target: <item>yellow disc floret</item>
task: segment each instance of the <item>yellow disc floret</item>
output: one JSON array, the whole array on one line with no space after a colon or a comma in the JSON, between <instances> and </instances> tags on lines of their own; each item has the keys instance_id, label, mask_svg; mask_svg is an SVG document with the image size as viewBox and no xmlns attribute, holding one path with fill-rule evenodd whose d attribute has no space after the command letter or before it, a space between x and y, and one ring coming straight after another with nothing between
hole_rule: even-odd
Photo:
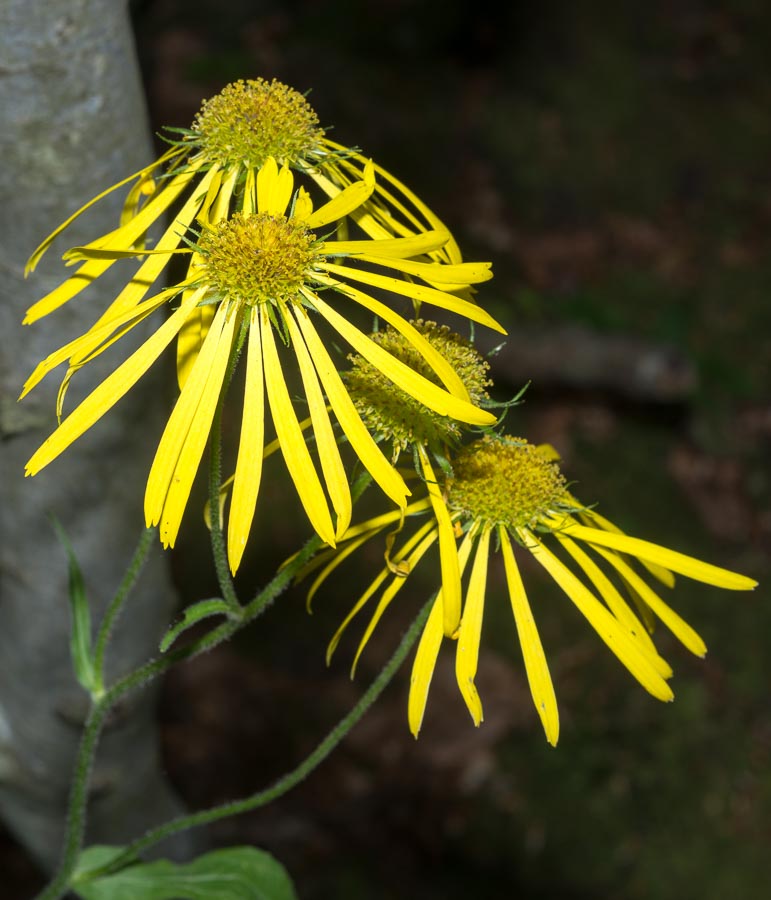
<instances>
[{"instance_id":1,"label":"yellow disc floret","mask_svg":"<svg viewBox=\"0 0 771 900\"><path fill-rule=\"evenodd\" d=\"M312 158L325 133L319 126L316 113L302 94L276 80L269 82L261 78L254 80L240 80L228 85L216 96L204 102L193 123L192 130L209 156L223 164L244 163L250 167L259 168L270 155L280 163L292 165L305 158Z\"/></svg>"},{"instance_id":2,"label":"yellow disc floret","mask_svg":"<svg viewBox=\"0 0 771 900\"><path fill-rule=\"evenodd\" d=\"M278 304L292 300L311 273L313 263L317 259L316 236L296 221L281 215L260 214L246 215L236 213L233 217L204 232L197 247L203 259L201 280L211 285L213 299L229 297L250 305L270 302Z\"/></svg>"},{"instance_id":3,"label":"yellow disc floret","mask_svg":"<svg viewBox=\"0 0 771 900\"><path fill-rule=\"evenodd\" d=\"M371 432L391 443L396 459L403 450L418 444L437 450L460 439L463 424L454 419L436 413L398 387L382 371L360 356L351 356L352 368L345 376L346 385L360 414ZM491 382L487 376L489 365L469 341L454 333L446 326L440 326L433 322L418 320L411 323L451 365L468 391L471 402L476 405L489 398L485 389ZM418 349L400 333L391 327L371 335L372 339L393 356L432 382L439 384L437 376Z\"/></svg>"},{"instance_id":4,"label":"yellow disc floret","mask_svg":"<svg viewBox=\"0 0 771 900\"><path fill-rule=\"evenodd\" d=\"M491 526L502 525L510 529L521 527L535 527L541 518L570 504L565 481L556 464L542 455L536 447L519 438L485 437L466 446L453 461L453 478L449 484L448 497L449 508L473 520Z\"/></svg>"}]
</instances>

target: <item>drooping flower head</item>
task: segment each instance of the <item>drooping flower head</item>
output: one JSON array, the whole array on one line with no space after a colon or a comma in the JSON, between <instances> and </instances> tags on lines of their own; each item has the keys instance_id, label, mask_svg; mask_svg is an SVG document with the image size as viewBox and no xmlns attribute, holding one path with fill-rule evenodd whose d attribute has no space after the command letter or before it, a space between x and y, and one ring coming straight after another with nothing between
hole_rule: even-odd
<instances>
[{"instance_id":1,"label":"drooping flower head","mask_svg":"<svg viewBox=\"0 0 771 900\"><path fill-rule=\"evenodd\" d=\"M144 300L149 287L141 273L146 264L87 332L41 361L25 386L24 395L60 363L69 362L63 388L75 371L95 358L147 316L180 298L171 316L67 417L28 462L27 474L36 474L86 431L136 383L176 337L180 395L160 442L148 480L144 507L148 524L159 524L162 543L173 546L231 361L243 346L247 356L243 417L228 530L229 561L234 572L241 559L257 500L264 443L265 395L285 462L311 523L323 540L333 545L350 523L351 498L328 408L345 437L379 486L401 508L410 491L369 433L348 394L316 323L324 323L389 379L434 412L480 426L494 422L494 415L474 405L459 375L416 327L368 291L373 287L395 298L431 304L499 330L503 330L480 306L436 285L475 284L490 277L487 264L419 262L414 257L443 245L445 236L432 231L411 237L353 240L333 240L339 220L360 208L376 189L373 168L317 209L288 166L269 158L243 188L239 211L225 219L212 210L215 205L227 206L235 183L213 195L209 171L199 189L207 196L196 214L200 230L195 244L179 250L191 256L185 280ZM367 311L392 326L423 358L434 380L415 371L356 327L337 307L336 299ZM290 347L303 382L322 478L317 474L283 375L281 344ZM80 250L90 261L106 259L112 251Z\"/></svg>"},{"instance_id":2,"label":"drooping flower head","mask_svg":"<svg viewBox=\"0 0 771 900\"><path fill-rule=\"evenodd\" d=\"M345 383L363 420L371 433L387 447L391 447L391 457L395 464L406 450L414 454L414 468L423 482L437 523L444 592L443 608L445 634L452 635L459 625L461 610L461 583L453 527L441 494L435 470L442 471L451 448L457 448L470 425L439 411L429 409L414 396L406 392L363 356L355 354L350 357L353 366L344 375ZM417 319L414 325L431 347L445 359L458 375L473 404L483 407L494 406L486 390L492 383L488 376L489 365L472 343L445 326ZM436 376L424 354L394 328L388 328L371 336L377 344L429 380L436 382Z\"/></svg>"},{"instance_id":3,"label":"drooping flower head","mask_svg":"<svg viewBox=\"0 0 771 900\"><path fill-rule=\"evenodd\" d=\"M456 552L462 576L470 564L459 627L451 635L446 635L444 582L438 592L420 640L413 665L408 706L409 727L416 737L421 727L430 684L444 635L455 641L456 675L459 689L476 726L482 721L484 711L475 685L491 549L497 546L503 558L508 591L531 693L548 741L555 746L560 731L557 705L547 661L515 556L526 551L548 572L620 661L651 694L661 700L672 700L670 665L659 655L651 637L655 617L662 621L687 648L701 657L707 650L700 636L652 589L646 574L672 588L675 573L730 590L747 590L756 586L753 580L642 539L628 536L597 512L583 507L570 493L550 448L534 446L521 439L488 435L463 447L452 459L452 474L443 481L441 495L460 542ZM352 618L380 591L380 598L358 647L354 666L379 620L420 560L440 538L442 525L428 496L409 503L405 512L420 522L355 604L330 644L331 655ZM399 521L400 514L391 512L350 528L337 550L324 552L315 566L326 563L311 589L314 593L348 553ZM632 601L632 607L618 587L623 587Z\"/></svg>"},{"instance_id":4,"label":"drooping flower head","mask_svg":"<svg viewBox=\"0 0 771 900\"><path fill-rule=\"evenodd\" d=\"M372 434L389 446L395 463L403 453L421 447L431 454L443 456L449 446L458 446L464 431L463 423L428 409L417 399L404 391L361 354L351 354L351 369L342 375L356 407ZM412 324L458 375L473 404L483 407L490 405L487 389L492 383L488 376L489 364L472 343L446 326L423 320L416 320ZM436 381L436 375L423 353L395 329L388 327L370 335L376 344L429 380Z\"/></svg>"},{"instance_id":5,"label":"drooping flower head","mask_svg":"<svg viewBox=\"0 0 771 900\"><path fill-rule=\"evenodd\" d=\"M26 324L49 314L95 283L121 257L141 260L133 276L88 332L42 361L25 386L25 393L58 364L68 363L56 410L61 417L64 394L73 374L151 313L181 295L181 305L136 354L69 416L29 463L28 474L37 472L94 422L131 386L176 336L181 395L151 472L146 503L147 522L160 522L163 542L172 545L231 354L247 346L247 400L231 518L230 564L235 570L241 557L259 479L263 379L276 420L282 449L311 521L325 541L346 529L349 498L324 403L330 404L343 432L386 493L400 505L408 492L400 477L388 470L345 395L329 353L311 323L309 312L318 313L360 353L430 408L478 422L491 420L490 414L470 410L470 398L450 366L410 324L371 294L385 291L416 304L433 304L502 330L473 300L474 285L491 277L488 264L463 264L456 244L437 216L398 180L353 149L330 141L305 96L277 81L238 81L204 102L190 129L178 131L170 149L151 165L95 198L46 238L30 259L28 271L75 218L112 190L133 182L117 229L65 254L67 264L81 263L73 275L27 310ZM327 291L346 296L407 336L439 378L429 382L369 339L320 296ZM274 333L296 353L307 397L324 480L336 518L334 525L293 416L274 344ZM175 254L189 254L187 277L154 295L153 286ZM147 230L171 211L170 222L154 244L147 246Z\"/></svg>"},{"instance_id":6,"label":"drooping flower head","mask_svg":"<svg viewBox=\"0 0 771 900\"><path fill-rule=\"evenodd\" d=\"M432 231L436 239L432 246L415 250L433 261L459 263L462 259L456 243L438 217L400 181L357 151L329 140L306 96L275 80L260 79L231 83L216 96L204 102L190 129L169 129L178 138L166 152L148 166L99 194L51 233L31 255L26 272L32 271L51 244L78 216L113 191L131 183L118 228L64 255L69 264L81 262L76 274L30 307L23 322L32 323L63 305L104 274L120 255L135 255L136 250L145 246L146 231L173 209L172 218L133 280L134 300L140 299L163 271L197 219L216 223L245 208L256 176L269 159L294 170L331 200L349 186L362 182L368 166L373 168L378 180L365 199L344 214L371 238L409 237ZM448 289L468 292L468 283L443 281Z\"/></svg>"}]
</instances>

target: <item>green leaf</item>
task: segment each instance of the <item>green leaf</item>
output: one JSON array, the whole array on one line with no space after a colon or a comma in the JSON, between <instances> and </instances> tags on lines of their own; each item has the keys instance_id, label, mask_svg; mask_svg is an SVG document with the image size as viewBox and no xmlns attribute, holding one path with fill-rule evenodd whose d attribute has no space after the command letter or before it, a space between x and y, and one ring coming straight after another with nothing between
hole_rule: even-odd
<instances>
[{"instance_id":1,"label":"green leaf","mask_svg":"<svg viewBox=\"0 0 771 900\"><path fill-rule=\"evenodd\" d=\"M194 624L205 618L217 615L229 615L230 609L225 601L217 598L198 601L185 609L181 619L172 625L161 640L159 650L165 653L180 634Z\"/></svg>"},{"instance_id":2,"label":"green leaf","mask_svg":"<svg viewBox=\"0 0 771 900\"><path fill-rule=\"evenodd\" d=\"M86 691L92 693L95 686L95 678L93 657L91 645L91 616L83 576L72 546L61 524L52 516L53 525L68 557L69 577L69 595L72 627L70 641L71 657L76 678Z\"/></svg>"},{"instance_id":3,"label":"green leaf","mask_svg":"<svg viewBox=\"0 0 771 900\"><path fill-rule=\"evenodd\" d=\"M84 851L71 885L83 900L297 900L296 892L284 867L269 854L256 848L243 846L212 851L186 864L178 865L166 860L132 865L114 874L88 881L84 864L87 860L93 867L108 864L123 848L94 847Z\"/></svg>"},{"instance_id":4,"label":"green leaf","mask_svg":"<svg viewBox=\"0 0 771 900\"><path fill-rule=\"evenodd\" d=\"M106 845L92 845L83 850L78 858L72 878L73 884L78 881L86 876L88 872L108 866L116 859L124 853L126 849L124 846ZM132 864L138 862L135 856Z\"/></svg>"}]
</instances>

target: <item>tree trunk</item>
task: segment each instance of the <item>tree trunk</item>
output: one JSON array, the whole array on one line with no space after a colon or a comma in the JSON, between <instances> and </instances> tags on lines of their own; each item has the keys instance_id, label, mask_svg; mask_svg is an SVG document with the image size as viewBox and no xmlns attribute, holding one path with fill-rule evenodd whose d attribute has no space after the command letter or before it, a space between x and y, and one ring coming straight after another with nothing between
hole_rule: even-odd
<instances>
[{"instance_id":1,"label":"tree trunk","mask_svg":"<svg viewBox=\"0 0 771 900\"><path fill-rule=\"evenodd\" d=\"M70 663L66 557L47 516L53 512L68 532L84 573L95 619L117 587L143 528L142 503L144 484L170 395L148 377L83 438L35 478L23 478L24 463L55 426L56 374L17 405L23 383L38 361L89 326L120 289L123 263L57 312L30 326L20 326L26 308L69 275L60 258L62 251L115 228L124 192L117 191L67 230L28 281L23 279L24 262L41 239L89 198L145 165L151 152L144 100L125 3L114 0L2 0L0 7L0 315L0 538L0 814L16 837L44 867L50 868L58 858L72 764L88 699L74 679ZM181 810L160 769L154 692L151 688L128 699L105 731L91 782L89 842L121 843ZM157 651L159 639L176 603L163 551L156 547L119 623L109 655L108 677L126 672ZM117 363L110 351L75 376L68 409ZM176 847L173 855L185 855L185 843Z\"/></svg>"}]
</instances>

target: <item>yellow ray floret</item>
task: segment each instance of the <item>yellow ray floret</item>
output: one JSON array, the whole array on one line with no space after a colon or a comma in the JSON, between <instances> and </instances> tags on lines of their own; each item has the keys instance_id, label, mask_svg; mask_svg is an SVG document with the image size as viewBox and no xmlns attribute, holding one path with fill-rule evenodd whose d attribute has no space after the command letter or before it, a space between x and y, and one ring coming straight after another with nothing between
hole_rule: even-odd
<instances>
[{"instance_id":1,"label":"yellow ray floret","mask_svg":"<svg viewBox=\"0 0 771 900\"><path fill-rule=\"evenodd\" d=\"M422 497L410 504L399 521L392 512L351 527L336 548L321 556L322 570L312 585L313 594L351 553L395 524L405 535L404 541L355 604L332 640L330 653L361 608L383 592L359 647L357 658L389 603L429 549L439 543L442 581L421 636L412 669L407 720L415 737L422 727L429 689L444 638L454 639L457 684L475 725L480 724L484 715L476 681L486 597L486 581L495 539L502 554L510 602L531 694L548 743L557 745L560 726L556 695L536 622L539 597L528 599L515 555L528 553L557 584L624 667L655 699L672 701L672 667L660 655L646 625L655 614L692 653L702 657L707 650L702 639L647 583L627 558L636 558L667 584L671 571L730 590L749 590L757 583L752 579L621 532L615 525L579 505L556 466L557 457L518 438L488 435L449 453L446 463L451 474L442 471L438 480L423 448L417 454L422 470ZM461 617L458 629L448 636L445 620L448 607L446 596L455 594L457 582L461 584ZM638 616L613 582L621 582L641 608ZM407 526L414 515L419 522L422 515L429 517L410 534ZM384 540L389 554L396 535L391 531ZM473 556L471 571L464 589L464 570ZM578 516L600 527L579 524ZM316 570L311 562L301 574ZM456 567L447 563L452 553Z\"/></svg>"},{"instance_id":2,"label":"yellow ray floret","mask_svg":"<svg viewBox=\"0 0 771 900\"><path fill-rule=\"evenodd\" d=\"M556 746L559 736L559 717L555 693L545 654L506 529L499 526L498 532L505 568L508 590L532 698L542 723L547 740L552 746Z\"/></svg>"},{"instance_id":3,"label":"yellow ray floret","mask_svg":"<svg viewBox=\"0 0 771 900\"><path fill-rule=\"evenodd\" d=\"M482 705L475 683L478 662L485 597L486 581L490 543L490 528L483 528L476 543L476 551L469 581L463 614L457 636L456 659L456 677L461 694L471 714L474 724L478 727L483 719ZM472 538L470 534L465 541L470 548Z\"/></svg>"},{"instance_id":4,"label":"yellow ray floret","mask_svg":"<svg viewBox=\"0 0 771 900\"><path fill-rule=\"evenodd\" d=\"M237 570L243 556L255 513L262 472L265 424L264 376L262 358L259 309L253 307L250 311L250 323L247 348L247 361L242 421L228 527L227 548L230 568L233 573Z\"/></svg>"},{"instance_id":5,"label":"yellow ray floret","mask_svg":"<svg viewBox=\"0 0 771 900\"><path fill-rule=\"evenodd\" d=\"M29 475L39 471L96 422L141 377L176 336L179 395L158 446L144 495L146 522L159 525L164 546L175 543L217 409L242 345L246 347L247 379L228 533L229 566L234 573L242 560L256 508L265 444L265 418L269 413L292 484L314 529L331 546L348 530L352 512L348 473L337 443L343 437L388 497L403 508L410 493L401 475L382 452L360 417L334 364L318 326L332 330L403 390L433 412L472 425L493 425L496 416L474 404L456 371L413 324L397 313L386 301L349 284L350 280L390 291L397 301L407 296L502 330L482 308L438 287L417 285L406 279L420 276L428 285L442 284L441 263L429 260L448 238L441 224L421 235L404 228L382 239L347 242L321 239L309 228L333 225L368 203L376 188L373 165L362 165L360 180L339 184L316 210L309 196L296 191L296 178L289 167L268 156L259 168L238 175L238 166L204 166L200 159L190 160L139 210L136 197L131 201L134 212L118 230L76 251L86 260L66 290L32 309L40 316L81 289L84 271L92 281L116 259L134 254L140 259L139 269L90 329L40 363L25 387L25 393L61 363L68 364L59 401L75 372L108 350L141 321L173 300L179 307L139 349L66 418L28 464ZM344 307L352 302L384 320L411 344L437 378L436 384L379 346L346 317ZM134 244L166 201L180 196L193 183L174 220L150 252ZM297 368L310 414L311 453L288 390L286 364ZM144 300L173 253L187 253L187 271L180 283ZM490 275L488 265L450 262L450 284L480 282ZM448 587L447 630L458 626L459 600ZM403 280L366 272L371 265L402 272ZM285 363L275 335L290 349ZM361 255L354 265L346 260L357 251ZM424 258L418 262L407 258L418 251Z\"/></svg>"}]
</instances>

